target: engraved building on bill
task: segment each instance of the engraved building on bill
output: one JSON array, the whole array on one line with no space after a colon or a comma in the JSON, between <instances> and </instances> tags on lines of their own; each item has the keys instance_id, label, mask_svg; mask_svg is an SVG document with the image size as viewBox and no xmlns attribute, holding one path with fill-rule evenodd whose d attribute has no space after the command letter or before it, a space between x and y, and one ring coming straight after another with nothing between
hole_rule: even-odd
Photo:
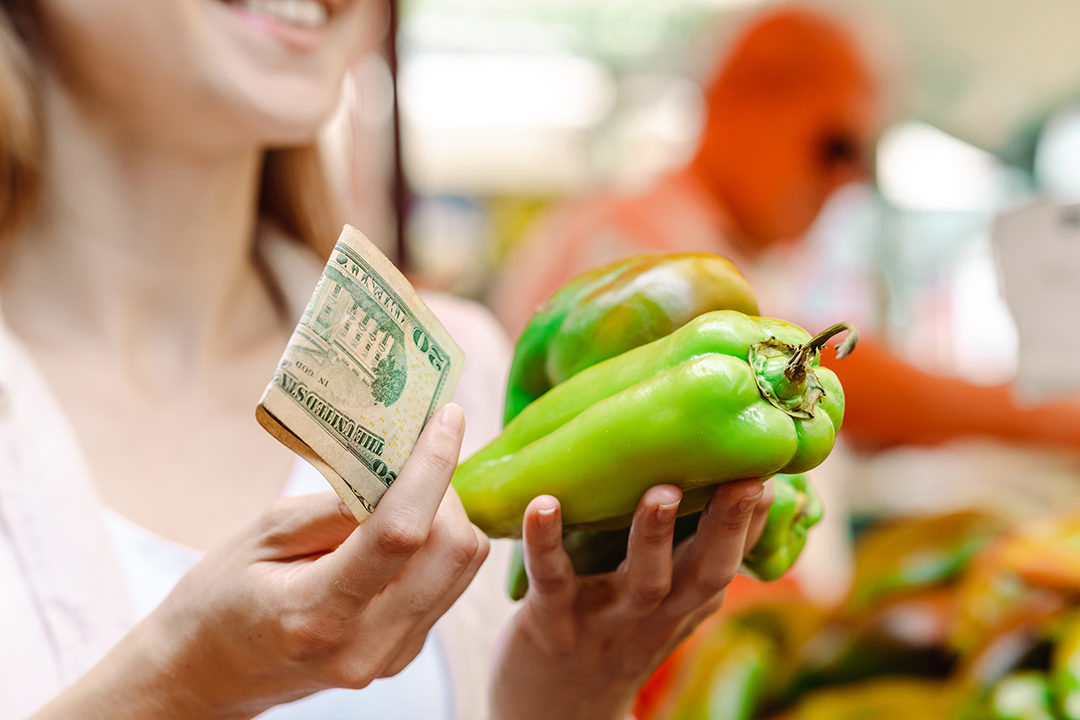
<instances>
[{"instance_id":1,"label":"engraved building on bill","mask_svg":"<svg viewBox=\"0 0 1080 720\"><path fill-rule=\"evenodd\" d=\"M374 381L381 362L389 358L395 345L395 330L401 331L367 296L350 293L343 283L328 275L320 283L320 288L309 309L308 327L326 344L327 364L340 363L370 387Z\"/></svg>"}]
</instances>

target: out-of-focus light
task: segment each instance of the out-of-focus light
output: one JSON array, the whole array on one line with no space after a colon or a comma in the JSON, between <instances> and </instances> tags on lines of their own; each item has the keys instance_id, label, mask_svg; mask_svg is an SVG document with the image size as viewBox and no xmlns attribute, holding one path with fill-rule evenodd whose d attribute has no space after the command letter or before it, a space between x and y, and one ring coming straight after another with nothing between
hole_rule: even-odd
<instances>
[{"instance_id":1,"label":"out-of-focus light","mask_svg":"<svg viewBox=\"0 0 1080 720\"><path fill-rule=\"evenodd\" d=\"M663 88L657 101L642 119L648 130L663 140L672 143L688 143L696 141L701 131L705 115L705 103L701 90L697 84L687 79L673 78Z\"/></svg>"},{"instance_id":2,"label":"out-of-focus light","mask_svg":"<svg viewBox=\"0 0 1080 720\"><path fill-rule=\"evenodd\" d=\"M687 4L694 4L707 7L721 9L727 9L744 8L766 4L769 0L696 0L696 2Z\"/></svg>"},{"instance_id":3,"label":"out-of-focus light","mask_svg":"<svg viewBox=\"0 0 1080 720\"><path fill-rule=\"evenodd\" d=\"M1004 168L994 156L923 122L909 122L892 128L884 133L877 147L877 181L883 196L894 205L903 209L918 211L986 212L992 210L1001 199L1005 187Z\"/></svg>"},{"instance_id":4,"label":"out-of-focus light","mask_svg":"<svg viewBox=\"0 0 1080 720\"><path fill-rule=\"evenodd\" d=\"M410 11L402 27L401 40L408 53L422 51L530 52L555 52L567 47L571 28L557 24L549 24L530 19L521 7L516 7L523 16L505 15L506 7L502 8L504 14L498 15L483 7L463 8L456 12L450 9L437 10L438 1L426 3L426 8Z\"/></svg>"},{"instance_id":5,"label":"out-of-focus light","mask_svg":"<svg viewBox=\"0 0 1080 720\"><path fill-rule=\"evenodd\" d=\"M1047 123L1040 136L1036 151L1034 170L1036 182L1039 188L1051 195L1070 200L1080 198L1080 106L1063 112Z\"/></svg>"},{"instance_id":6,"label":"out-of-focus light","mask_svg":"<svg viewBox=\"0 0 1080 720\"><path fill-rule=\"evenodd\" d=\"M610 141L607 173L610 182L628 191L648 187L661 175L688 162L696 148L705 115L705 103L699 86L685 77L667 73L651 72L624 76L620 81L618 109L613 116L605 138Z\"/></svg>"},{"instance_id":7,"label":"out-of-focus light","mask_svg":"<svg viewBox=\"0 0 1080 720\"><path fill-rule=\"evenodd\" d=\"M615 97L615 86L611 75L603 66L584 58L569 55L541 54L528 55L424 53L416 55L403 64L400 79L400 96L405 119L419 127L506 128L585 128L597 124L611 111Z\"/></svg>"},{"instance_id":8,"label":"out-of-focus light","mask_svg":"<svg viewBox=\"0 0 1080 720\"><path fill-rule=\"evenodd\" d=\"M970 381L983 384L1001 384L1014 379L1019 366L1019 338L1016 325L1001 293L997 268L987 239L983 238L964 254L954 271L951 284L952 332L952 358L958 373Z\"/></svg>"}]
</instances>

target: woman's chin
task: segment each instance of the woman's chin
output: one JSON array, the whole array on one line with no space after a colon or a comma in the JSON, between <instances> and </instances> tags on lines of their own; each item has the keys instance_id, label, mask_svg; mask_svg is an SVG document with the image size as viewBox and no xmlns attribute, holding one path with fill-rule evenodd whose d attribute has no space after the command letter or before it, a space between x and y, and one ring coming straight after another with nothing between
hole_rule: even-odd
<instances>
[{"instance_id":1,"label":"woman's chin","mask_svg":"<svg viewBox=\"0 0 1080 720\"><path fill-rule=\"evenodd\" d=\"M243 124L252 129L252 139L261 144L272 145L289 145L302 144L313 140L322 126L337 106L338 93L308 92L289 86L277 95L260 93L258 97L247 96L239 99L239 111L243 116Z\"/></svg>"}]
</instances>

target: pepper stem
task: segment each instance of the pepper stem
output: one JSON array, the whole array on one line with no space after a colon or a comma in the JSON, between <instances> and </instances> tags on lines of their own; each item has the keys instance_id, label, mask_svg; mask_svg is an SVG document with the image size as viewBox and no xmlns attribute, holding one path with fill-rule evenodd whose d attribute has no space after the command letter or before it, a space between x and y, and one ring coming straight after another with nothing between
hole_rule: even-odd
<instances>
[{"instance_id":1,"label":"pepper stem","mask_svg":"<svg viewBox=\"0 0 1080 720\"><path fill-rule=\"evenodd\" d=\"M858 340L859 333L855 324L849 321L845 321L836 324L824 330L803 345L799 347L786 366L784 373L788 380L794 382L800 382L805 378L808 361L812 353L818 352L830 338L842 332L846 332L847 336L837 348L836 355L837 359L841 359L847 356L854 348Z\"/></svg>"}]
</instances>

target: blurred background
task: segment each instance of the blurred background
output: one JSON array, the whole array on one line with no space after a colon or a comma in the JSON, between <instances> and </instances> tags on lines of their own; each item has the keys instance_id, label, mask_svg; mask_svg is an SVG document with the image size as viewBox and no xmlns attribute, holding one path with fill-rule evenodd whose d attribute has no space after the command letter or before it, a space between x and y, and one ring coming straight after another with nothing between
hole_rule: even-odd
<instances>
[{"instance_id":1,"label":"blurred background","mask_svg":"<svg viewBox=\"0 0 1080 720\"><path fill-rule=\"evenodd\" d=\"M755 15L785 3L739 0L399 0L382 43L363 55L347 79L343 107L326 129L323 146L349 216L420 284L486 302L500 268L546 214L566 201L601 189L632 194L689 161L698 145L706 110L703 92L732 38ZM1002 292L1002 275L991 238L992 220L999 213L1048 197L1059 204L1080 197L1080 46L1072 31L1080 25L1080 4L1063 0L852 0L799 3L822 13L851 33L880 88L879 106L866 176L833 192L802 241L802 252L781 277L779 293L798 299L800 322L824 326L842 318L853 319L917 368L983 385L1017 384L1021 354L1018 323ZM854 457L839 473L855 513L980 502L1021 515L1079 494L1080 480L1074 456L979 441L930 450L901 447ZM1080 333L1077 308L1058 308L1074 330ZM986 475L1002 476L991 494L980 490ZM1075 372L1065 378L1067 391L1080 385Z\"/></svg>"},{"instance_id":2,"label":"blurred background","mask_svg":"<svg viewBox=\"0 0 1080 720\"><path fill-rule=\"evenodd\" d=\"M1080 415L1080 139L1080 3L1065 0L809 0L796 5L819 13L850 36L878 92L870 138L831 138L830 158L860 171L832 184L819 213L782 253L755 258L752 276L763 309L817 330L847 318L913 368L977 388L1004 388L1010 413L1044 402L1065 403L1030 436L1058 437L1049 444L978 433L929 442L847 443L842 432L837 449L811 477L825 498L827 526L815 530L797 569L802 593L815 602L849 604L804 637L796 630L806 619L774 620L766 650L809 660L755 707L784 706L807 676L824 685L891 671L975 683L982 694L1022 708L968 717L1080 718L1080 671L1047 670L1051 645L1058 665L1080 661L1080 613L1065 650L1060 625L1080 603L1080 447L1073 443ZM419 284L489 304L515 340L521 322L504 317L506 299L526 290L532 267L512 264L528 243L564 251L543 233L547 220L579 202L616 216L660 187L696 157L710 118L709 86L748 22L790 3L734 0L399 0L381 44L365 53L347 78L343 106L323 134L326 159L351 222L359 226ZM958 713L892 703L888 698L939 697L942 687L901 685L866 695L887 700L862 717L961 717ZM903 602L877 614L852 606L875 582L897 587ZM724 624L718 646L703 639L686 667L726 668L717 647L739 647ZM881 414L910 400L883 380ZM901 518L903 523L853 544L870 522ZM1021 530L975 554L1004 528L1026 521ZM691 697L685 668L669 696ZM650 713L647 687L638 717L683 717ZM812 718L848 716L828 704ZM954 411L945 397L927 415ZM707 717L751 718L747 709ZM1052 692L1046 689L1045 672L1059 673ZM684 219L675 205L668 219L673 228ZM956 645L966 632L981 639ZM744 658L730 667L758 667Z\"/></svg>"}]
</instances>

